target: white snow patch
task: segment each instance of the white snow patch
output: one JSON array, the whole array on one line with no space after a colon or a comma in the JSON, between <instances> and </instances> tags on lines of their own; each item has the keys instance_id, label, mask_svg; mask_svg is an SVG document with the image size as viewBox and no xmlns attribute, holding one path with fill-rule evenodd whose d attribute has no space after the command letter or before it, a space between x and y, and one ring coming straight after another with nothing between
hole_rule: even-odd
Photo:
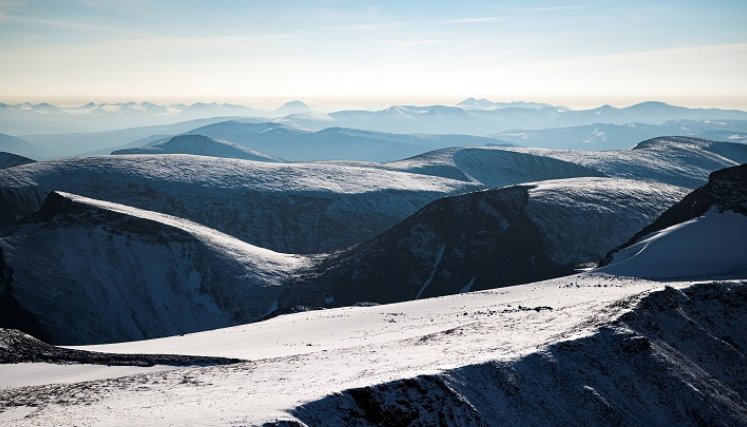
<instances>
[{"instance_id":1,"label":"white snow patch","mask_svg":"<svg viewBox=\"0 0 747 427\"><path fill-rule=\"evenodd\" d=\"M618 275L654 278L699 277L717 277L735 273L747 273L747 216L730 211L721 213L712 210L705 215L667 228L652 234L615 254L613 261L598 271Z\"/></svg>"}]
</instances>

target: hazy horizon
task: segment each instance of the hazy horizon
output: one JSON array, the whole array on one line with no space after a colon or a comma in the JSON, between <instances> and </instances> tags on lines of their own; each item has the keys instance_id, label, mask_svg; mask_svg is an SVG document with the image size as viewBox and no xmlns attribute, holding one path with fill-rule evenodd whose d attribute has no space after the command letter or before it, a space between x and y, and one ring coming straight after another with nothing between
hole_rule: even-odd
<instances>
[{"instance_id":1,"label":"hazy horizon","mask_svg":"<svg viewBox=\"0 0 747 427\"><path fill-rule=\"evenodd\" d=\"M605 105L610 105L617 108L623 108L646 102L663 102L670 105L691 108L709 108L747 110L747 101L740 98L731 100L689 100L685 98L672 100L656 99L616 99L606 98L589 100L581 99L560 99L556 100L540 99L496 98L474 95L458 98L454 97L444 98L386 98L372 99L288 98L247 99L243 98L195 99L184 98L144 99L120 97L102 98L17 98L0 99L0 103L15 105L27 102L33 104L47 103L66 108L80 107L90 102L96 103L117 104L130 102L141 103L148 102L163 105L206 103L230 104L266 110L276 109L289 102L301 101L317 112L329 112L358 109L374 111L397 105L425 106L436 105L454 106L468 98L484 98L497 103L523 102L542 103L577 110L593 109Z\"/></svg>"},{"instance_id":2,"label":"hazy horizon","mask_svg":"<svg viewBox=\"0 0 747 427\"><path fill-rule=\"evenodd\" d=\"M453 104L469 96L497 101L534 101L584 108L608 104L623 106L651 100L692 107L747 108L747 79L742 78L747 59L746 3L737 1L648 3L641 1L595 4L576 2L472 2L468 4L416 2L270 2L180 2L178 6L145 2L65 2L2 0L0 8L0 80L0 101L77 104L90 101L227 102L269 108L297 98L326 110L350 108L379 108L394 104Z\"/></svg>"}]
</instances>

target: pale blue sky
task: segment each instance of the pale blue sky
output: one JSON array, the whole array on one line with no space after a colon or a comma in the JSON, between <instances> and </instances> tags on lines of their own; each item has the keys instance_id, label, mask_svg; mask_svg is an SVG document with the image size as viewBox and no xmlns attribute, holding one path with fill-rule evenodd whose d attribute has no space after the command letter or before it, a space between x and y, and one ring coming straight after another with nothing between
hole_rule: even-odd
<instances>
[{"instance_id":1,"label":"pale blue sky","mask_svg":"<svg viewBox=\"0 0 747 427\"><path fill-rule=\"evenodd\" d=\"M623 1L616 2L476 1L181 1L177 2L100 0L56 1L0 0L0 101L24 100L70 102L93 100L232 101L262 105L298 97L325 106L377 106L394 103L454 102L471 95L499 100L538 100L580 106L608 103L623 105L651 98L689 105L710 105L747 108L747 1Z\"/></svg>"}]
</instances>

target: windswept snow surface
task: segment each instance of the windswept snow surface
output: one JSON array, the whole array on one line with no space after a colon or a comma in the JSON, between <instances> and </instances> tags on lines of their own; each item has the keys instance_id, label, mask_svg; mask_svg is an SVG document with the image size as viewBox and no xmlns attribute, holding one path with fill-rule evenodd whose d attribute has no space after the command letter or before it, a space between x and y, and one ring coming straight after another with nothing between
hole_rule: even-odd
<instances>
[{"instance_id":1,"label":"windswept snow surface","mask_svg":"<svg viewBox=\"0 0 747 427\"><path fill-rule=\"evenodd\" d=\"M576 417L585 425L606 418L582 388L565 394L565 399L555 398L556 379L565 381L565 369L573 369L608 405L607 416L645 417L649 413L659 413L659 426L671 422L681 409L668 404L677 393L706 402L688 408L706 420L718 415L733 421L745 416L745 408L733 407L733 393L721 385L723 400L715 399L709 375L721 375L709 365L684 376L688 363L672 357L670 335L641 337L635 328L614 321L637 307L639 301L660 294L664 283L594 274L586 274L527 285L382 306L345 308L287 315L259 323L177 337L90 347L84 349L128 353L180 353L240 357L251 362L219 367L184 369L69 385L49 385L19 388L0 388L0 408L16 415L13 426L75 423L105 425L218 425L255 424L279 420L304 421L308 425L344 423L357 406L344 403L349 390L408 379L398 403L417 407L418 402L430 402L427 408L418 406L415 419L446 413L448 425L465 425L454 417L452 399L435 400L440 392L462 388L439 388L427 375L453 379L460 368L486 366L483 376L475 377L469 384L507 384L521 402L541 405L545 395L559 408L558 418L546 418L549 424L564 424ZM601 358L584 367L570 364L524 371L519 368L531 360L552 361L551 345L566 352L591 340L597 343L593 353L575 353L580 360L587 354L599 354ZM464 394L470 406L490 418L496 405L508 405L505 414L513 414L511 398L499 390L489 394ZM665 303L661 311L640 312L667 330L689 326L677 316L676 304ZM606 377L625 373L643 389L636 391L625 388L612 395ZM743 304L739 309L716 307L710 313L723 317L720 324L745 318ZM375 414L359 411L352 425L382 424ZM680 350L716 348L673 333L685 347ZM744 292L742 284L723 282L723 289ZM497 367L511 377L494 377L489 367ZM625 367L611 354L629 354ZM633 395L645 389L649 399L635 400ZM742 342L744 333L733 331L735 342ZM736 363L733 374L743 375L745 370ZM665 384L652 383L651 376L661 376ZM677 302L678 291L664 291L663 301L673 292ZM692 283L667 283L685 289ZM384 412L394 417L412 412ZM33 413L17 408L34 406ZM711 339L701 334L696 339ZM728 352L721 357L736 357ZM688 389L685 380L695 385Z\"/></svg>"},{"instance_id":2,"label":"windswept snow surface","mask_svg":"<svg viewBox=\"0 0 747 427\"><path fill-rule=\"evenodd\" d=\"M0 364L0 388L14 388L32 386L38 386L50 384L71 384L111 378L122 377L146 373L167 371L178 368L171 366L154 366L150 367L132 366L115 366L97 365L38 363L20 363L16 364ZM2 421L2 414L0 414L0 421Z\"/></svg>"},{"instance_id":3,"label":"windswept snow surface","mask_svg":"<svg viewBox=\"0 0 747 427\"><path fill-rule=\"evenodd\" d=\"M284 280L307 260L302 256L280 254L248 244L232 237L187 220L117 204L64 193L53 193L37 216L14 229L0 239L1 254L12 271L10 290L17 303L33 316L47 336L53 337L55 343L89 343L148 338L216 328L262 319L276 299Z\"/></svg>"},{"instance_id":4,"label":"windswept snow surface","mask_svg":"<svg viewBox=\"0 0 747 427\"><path fill-rule=\"evenodd\" d=\"M57 190L182 217L221 231L255 245L286 253L313 253L342 248L378 234L437 198L475 188L474 184L450 179L362 166L308 163L299 164L259 162L244 160L182 155L123 155L119 156L100 156L36 163L0 171L0 204L8 207L0 212L0 226L6 225L37 210L49 192Z\"/></svg>"},{"instance_id":5,"label":"windswept snow surface","mask_svg":"<svg viewBox=\"0 0 747 427\"><path fill-rule=\"evenodd\" d=\"M654 233L623 249L615 254L610 264L600 270L613 275L645 277L655 279L670 279L680 277L717 277L735 275L739 277L747 277L747 215L730 211L722 212L711 210L703 216L675 225Z\"/></svg>"}]
</instances>

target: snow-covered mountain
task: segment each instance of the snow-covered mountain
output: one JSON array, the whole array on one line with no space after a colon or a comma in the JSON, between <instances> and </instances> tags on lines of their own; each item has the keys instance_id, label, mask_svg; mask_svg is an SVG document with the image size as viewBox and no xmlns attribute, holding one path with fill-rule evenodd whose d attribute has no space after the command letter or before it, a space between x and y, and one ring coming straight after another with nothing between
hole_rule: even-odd
<instances>
[{"instance_id":1,"label":"snow-covered mountain","mask_svg":"<svg viewBox=\"0 0 747 427\"><path fill-rule=\"evenodd\" d=\"M218 157L232 158L261 161L277 162L282 160L272 156L248 149L237 144L200 135L187 134L189 135L179 135L153 145L149 145L139 148L124 149L113 151L111 155L140 154L185 154Z\"/></svg>"},{"instance_id":2,"label":"snow-covered mountain","mask_svg":"<svg viewBox=\"0 0 747 427\"><path fill-rule=\"evenodd\" d=\"M554 107L553 105L545 103L529 102L518 101L510 102L497 102L491 101L485 98L478 98L470 97L456 104L456 106L465 109L488 110L494 110L504 108L517 108L538 109L548 107ZM565 108L563 107L555 107L558 108Z\"/></svg>"},{"instance_id":3,"label":"snow-covered mountain","mask_svg":"<svg viewBox=\"0 0 747 427\"><path fill-rule=\"evenodd\" d=\"M537 130L511 130L495 134L494 137L523 146L556 149L601 150L621 150L633 148L639 141L667 135L693 136L733 142L741 142L741 135L747 132L747 121L740 120L710 121L675 120L660 125L636 123L619 124L597 123L589 125Z\"/></svg>"},{"instance_id":4,"label":"snow-covered mountain","mask_svg":"<svg viewBox=\"0 0 747 427\"><path fill-rule=\"evenodd\" d=\"M689 194L681 201L663 213L658 219L635 235L629 242L609 255L605 261L606 265L601 271L618 275L629 275L659 279L732 276L743 277L747 275L747 201L747 164L711 173L707 184Z\"/></svg>"},{"instance_id":5,"label":"snow-covered mountain","mask_svg":"<svg viewBox=\"0 0 747 427\"><path fill-rule=\"evenodd\" d=\"M49 337L54 343L77 344L135 340L217 328L258 320L272 310L284 280L306 261L304 257L279 254L253 246L211 229L180 218L65 193L54 192L49 195L40 210L0 238L0 251L5 268L12 271L9 281L3 284L2 310L20 307L34 319L43 336Z\"/></svg>"},{"instance_id":6,"label":"snow-covered mountain","mask_svg":"<svg viewBox=\"0 0 747 427\"><path fill-rule=\"evenodd\" d=\"M618 425L746 425L747 332L739 326L747 323L747 270L729 271L733 278L723 277L719 263L691 266L681 262L662 266L682 271L675 276L703 276L700 281L647 280L647 251L676 249L676 254L700 257L715 248L704 236L731 222L724 216L745 215L745 166L712 173L708 184L677 203L630 241L635 245L659 232L659 240L678 235L677 247L658 247L655 240L633 250L644 255L629 257L595 271L523 285L378 306L350 307L284 315L263 322L158 339L65 349L48 346L16 332L0 329L0 363L0 388L0 420L18 426L67 424L71 419L82 424L127 425L408 425L414 423L448 425L599 425L600 421ZM452 197L431 205L412 218L417 218L438 205L469 198L483 217L501 214L496 207L478 199L516 187L528 192L524 212L546 227L538 235L559 237L577 235L582 242L549 239L546 248L586 249L611 232L607 229L574 229L573 225L587 225L586 216L608 218L616 212L640 214L663 192L684 192L668 185L603 178L584 178L545 182ZM54 234L91 221L89 215L101 218L99 228L75 231L77 243L88 233L106 233L114 238L104 245L120 244L112 234L120 233L141 244L169 248L169 239L182 244L182 238L153 239L154 235L173 233L213 254L249 254L251 260L288 260L288 256L255 254L256 248L181 219L60 193L49 198L52 206L17 228L47 234L45 241L60 242ZM430 230L462 229L476 218L460 216L448 217L413 233L427 237ZM683 232L693 220L709 219L698 233ZM481 233L463 236L455 231L454 241L477 241ZM374 287L386 287L399 277L389 275L374 283ZM0 257L0 283L7 284L7 269ZM21 357L2 359L7 349L20 349ZM173 250L167 258L183 259L185 251ZM625 266L624 277L604 269ZM294 263L289 269L300 275L308 270ZM732 241L745 234L742 221ZM625 246L613 256L618 261L629 248ZM67 245L54 243L59 250L74 253ZM509 222L508 229L525 223ZM732 253L744 260L744 251Z\"/></svg>"},{"instance_id":7,"label":"snow-covered mountain","mask_svg":"<svg viewBox=\"0 0 747 427\"><path fill-rule=\"evenodd\" d=\"M190 104L158 104L150 102L130 102L116 103L96 103L92 102L79 106L57 106L45 103L0 104L0 130L16 134L51 134L107 131L138 126L151 126L168 124L175 122L224 116L276 118L291 114L308 113L312 110L301 101L290 101L273 110L259 109L237 104L209 102L197 102Z\"/></svg>"},{"instance_id":8,"label":"snow-covered mountain","mask_svg":"<svg viewBox=\"0 0 747 427\"><path fill-rule=\"evenodd\" d=\"M337 160L383 161L396 160L437 149L455 146L496 144L511 145L494 138L459 135L412 135L365 131L341 128L328 128L314 132L300 130L276 123L248 123L244 121L227 121L194 129L189 132L229 141L254 150L292 161Z\"/></svg>"},{"instance_id":9,"label":"snow-covered mountain","mask_svg":"<svg viewBox=\"0 0 747 427\"><path fill-rule=\"evenodd\" d=\"M0 226L7 225L39 209L48 193L57 190L182 217L216 229L258 246L289 253L310 253L342 248L377 235L437 198L478 188L472 183L444 178L356 165L277 163L185 155L123 155L88 157L55 161L39 162L0 171Z\"/></svg>"},{"instance_id":10,"label":"snow-covered mountain","mask_svg":"<svg viewBox=\"0 0 747 427\"><path fill-rule=\"evenodd\" d=\"M747 120L747 112L736 110L706 109L696 109L674 106L659 102L646 102L619 109L608 105L586 110L570 110L564 107L542 106L530 108L522 104L491 109L477 108L464 108L439 105L421 106L403 105L393 106L377 111L349 110L320 115L300 114L285 117L277 121L299 128L317 130L333 126L386 132L407 133L490 135L514 129L524 129L531 130L589 125L604 123L621 125L632 123L659 125L672 120Z\"/></svg>"},{"instance_id":11,"label":"snow-covered mountain","mask_svg":"<svg viewBox=\"0 0 747 427\"><path fill-rule=\"evenodd\" d=\"M35 161L25 157L10 153L4 152L0 152L0 169L3 169L11 167L31 163Z\"/></svg>"},{"instance_id":12,"label":"snow-covered mountain","mask_svg":"<svg viewBox=\"0 0 747 427\"><path fill-rule=\"evenodd\" d=\"M312 109L305 103L299 100L293 100L285 103L276 109L271 111L270 116L273 117L281 117L286 116L292 114L300 114L311 113ZM264 114L265 116L268 114Z\"/></svg>"},{"instance_id":13,"label":"snow-covered mountain","mask_svg":"<svg viewBox=\"0 0 747 427\"><path fill-rule=\"evenodd\" d=\"M446 198L433 202L414 215L376 238L325 258L299 274L294 285L284 290L278 304L280 308L297 305L336 306L365 302L388 303L524 283L572 273L580 265L593 264L681 198L687 190L669 185L607 178L574 178L519 185Z\"/></svg>"},{"instance_id":14,"label":"snow-covered mountain","mask_svg":"<svg viewBox=\"0 0 747 427\"><path fill-rule=\"evenodd\" d=\"M601 172L587 167L549 157L513 151L508 151L496 146L483 146L485 147L450 148L429 152L403 160L385 163L379 167L388 169L455 179L476 183L488 188L541 180L580 177L597 177L604 176Z\"/></svg>"},{"instance_id":15,"label":"snow-covered mountain","mask_svg":"<svg viewBox=\"0 0 747 427\"><path fill-rule=\"evenodd\" d=\"M615 151L556 150L506 147L501 149L527 153L554 158L581 165L598 171L610 177L650 180L691 188L699 187L707 181L709 173L721 169L738 165L747 162L747 145L739 143L731 143L688 137L660 137L641 142L632 149Z\"/></svg>"}]
</instances>

